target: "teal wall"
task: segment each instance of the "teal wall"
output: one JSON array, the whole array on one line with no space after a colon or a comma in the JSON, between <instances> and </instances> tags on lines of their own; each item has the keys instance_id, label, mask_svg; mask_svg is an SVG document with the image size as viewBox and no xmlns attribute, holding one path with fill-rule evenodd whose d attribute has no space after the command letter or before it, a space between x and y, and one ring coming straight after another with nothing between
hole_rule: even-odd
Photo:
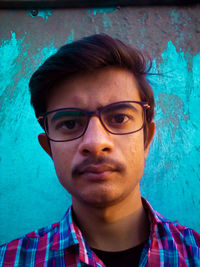
<instances>
[{"instance_id":1,"label":"teal wall","mask_svg":"<svg viewBox=\"0 0 200 267\"><path fill-rule=\"evenodd\" d=\"M40 147L37 140L37 136L41 129L36 120L30 102L30 97L28 89L28 82L31 75L44 60L63 44L87 35L103 32L119 38L140 48L148 50L154 58L153 65L153 71L164 75L148 77L154 89L157 106L155 120L157 127L156 135L146 165L144 176L141 182L142 193L160 213L172 220L177 220L181 223L200 232L200 175L199 171L200 163L200 87L200 6L183 8L168 7L140 8L129 7L123 8L91 9L40 10L37 16L32 16L31 12L26 10L0 10L0 146L0 243L4 243L31 231L52 223L60 219L71 202L70 197L57 180L53 165L50 159Z\"/></svg>"}]
</instances>

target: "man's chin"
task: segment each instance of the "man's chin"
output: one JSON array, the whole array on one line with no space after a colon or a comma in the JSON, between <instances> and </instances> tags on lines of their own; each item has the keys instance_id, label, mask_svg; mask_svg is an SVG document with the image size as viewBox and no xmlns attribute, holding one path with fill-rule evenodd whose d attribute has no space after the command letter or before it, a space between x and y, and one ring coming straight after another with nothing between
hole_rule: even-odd
<instances>
[{"instance_id":1,"label":"man's chin","mask_svg":"<svg viewBox=\"0 0 200 267\"><path fill-rule=\"evenodd\" d=\"M102 191L102 193L100 190L98 191L83 192L77 197L79 198L78 201L85 205L87 205L94 208L104 208L117 204L120 200L121 199L119 195L113 193L113 190ZM73 200L73 197L72 198Z\"/></svg>"}]
</instances>

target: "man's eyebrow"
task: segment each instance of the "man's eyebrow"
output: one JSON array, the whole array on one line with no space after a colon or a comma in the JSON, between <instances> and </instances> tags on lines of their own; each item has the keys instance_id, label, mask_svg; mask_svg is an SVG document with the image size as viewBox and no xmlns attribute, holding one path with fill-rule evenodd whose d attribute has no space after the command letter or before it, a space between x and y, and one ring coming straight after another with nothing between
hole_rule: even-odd
<instances>
[{"instance_id":1,"label":"man's eyebrow","mask_svg":"<svg viewBox=\"0 0 200 267\"><path fill-rule=\"evenodd\" d=\"M54 114L54 116L50 119L53 121L61 117L68 116L82 116L85 114L81 111L77 110L64 110L66 111L61 111Z\"/></svg>"},{"instance_id":2,"label":"man's eyebrow","mask_svg":"<svg viewBox=\"0 0 200 267\"><path fill-rule=\"evenodd\" d=\"M136 111L138 111L138 109L133 105L129 103L120 103L120 104L108 106L106 112L108 111L108 112L112 110L113 111L120 109L127 108L131 108Z\"/></svg>"}]
</instances>

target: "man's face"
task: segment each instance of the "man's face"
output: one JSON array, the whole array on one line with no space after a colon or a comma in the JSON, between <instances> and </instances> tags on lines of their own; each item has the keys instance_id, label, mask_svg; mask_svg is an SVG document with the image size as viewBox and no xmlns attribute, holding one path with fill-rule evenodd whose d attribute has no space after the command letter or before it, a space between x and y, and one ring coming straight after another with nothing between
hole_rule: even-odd
<instances>
[{"instance_id":1,"label":"man's face","mask_svg":"<svg viewBox=\"0 0 200 267\"><path fill-rule=\"evenodd\" d=\"M66 142L56 142L50 141L50 150L44 144L44 134L39 136L39 140L44 149L50 154L54 162L57 175L61 183L72 196L72 201L78 203L83 203L95 206L106 207L122 201L127 201L139 195L139 182L143 173L145 159L148 153L148 146L144 149L144 141L143 130L127 135L114 135L105 130L97 116L92 116L87 129L84 135L78 139ZM86 109L90 111L96 110L100 107L116 102L128 100L131 101L141 101L138 90L137 82L131 73L125 70L114 68L105 68L91 74L86 74L74 77L64 83L51 94L48 103L47 111L69 107ZM154 126L151 131L153 136Z\"/></svg>"}]
</instances>

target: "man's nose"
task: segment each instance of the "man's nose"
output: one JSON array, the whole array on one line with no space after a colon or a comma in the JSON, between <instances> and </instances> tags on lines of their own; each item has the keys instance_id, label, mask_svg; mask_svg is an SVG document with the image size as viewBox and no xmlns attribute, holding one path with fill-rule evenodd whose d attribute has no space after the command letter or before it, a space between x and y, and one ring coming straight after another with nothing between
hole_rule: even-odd
<instances>
[{"instance_id":1,"label":"man's nose","mask_svg":"<svg viewBox=\"0 0 200 267\"><path fill-rule=\"evenodd\" d=\"M91 117L86 131L82 138L82 141L79 147L79 150L82 155L87 156L89 155L98 156L102 155L107 154L113 151L114 146L112 141L112 137L110 133L105 129L101 122L99 118L95 116Z\"/></svg>"}]
</instances>

